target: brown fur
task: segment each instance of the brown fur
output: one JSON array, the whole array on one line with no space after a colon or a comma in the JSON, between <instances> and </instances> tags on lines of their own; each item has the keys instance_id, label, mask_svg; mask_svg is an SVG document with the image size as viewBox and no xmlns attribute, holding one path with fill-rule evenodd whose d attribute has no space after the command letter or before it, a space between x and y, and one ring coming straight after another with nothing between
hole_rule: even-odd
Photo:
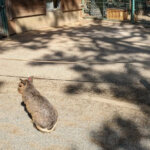
<instances>
[{"instance_id":1,"label":"brown fur","mask_svg":"<svg viewBox=\"0 0 150 150\"><path fill-rule=\"evenodd\" d=\"M34 78L30 77L29 78L25 80L19 79L21 80L18 86L18 92L23 95L22 96L23 102L25 103L27 111L31 114L33 122L37 128L38 129L43 132L49 132L54 129L54 127L57 121L58 115L57 111L56 110L48 100L39 93L36 89L33 84L33 79Z\"/></svg>"}]
</instances>

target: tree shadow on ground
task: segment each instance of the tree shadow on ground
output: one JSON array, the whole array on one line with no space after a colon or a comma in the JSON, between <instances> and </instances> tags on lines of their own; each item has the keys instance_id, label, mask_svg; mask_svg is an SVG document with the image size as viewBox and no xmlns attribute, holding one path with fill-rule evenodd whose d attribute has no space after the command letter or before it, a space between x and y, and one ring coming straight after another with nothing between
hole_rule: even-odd
<instances>
[{"instance_id":1,"label":"tree shadow on ground","mask_svg":"<svg viewBox=\"0 0 150 150\"><path fill-rule=\"evenodd\" d=\"M113 27L101 25L101 23L97 22L99 23L92 24L89 26L80 26L80 25L76 27L67 27L65 28L59 27L56 29L49 31L34 31L17 35L10 37L10 39L18 43L16 44L14 43L10 48L7 44L7 46L0 47L0 51L1 53L9 50L12 50L20 46L27 48L34 51L40 50L44 48L48 48L48 43L52 41L51 40L55 39L58 34L59 37L64 35L68 36L71 40L79 42L79 45L75 45L79 48L83 48L81 50L81 52L95 51L99 54L101 54L103 50L102 44L98 42L100 42L100 41L105 43L115 44L116 42L116 47L113 45L114 50L118 53L118 49L115 49L118 45L119 46L127 50L126 54L127 52L132 53L142 50L137 48L137 51L133 46L129 45L123 45L126 44L131 44L132 42L125 41L123 40L129 39L133 37L141 37L141 41L143 41L147 39L148 32L144 32L143 28L135 32L136 26L132 26L133 31L131 32L129 36L121 37L123 38L117 37L115 37L112 33L116 34L118 36L117 34L121 34L118 32L122 29L117 27L111 26ZM87 46L82 44L82 37L84 41L84 38L91 40L88 43L93 45L93 47L89 47L90 45ZM121 23L120 25L124 31L129 29L125 24ZM107 50L109 51L105 51L106 49L104 46L104 54L108 55L108 54L112 52L108 49ZM146 46L143 46L143 51L145 51L144 49L150 47ZM127 49L131 47L133 47L134 49L130 51ZM124 43L119 44L120 41L124 41ZM100 37L98 32L102 32ZM93 34L92 37L90 33L96 33L94 34L96 35ZM101 51L99 51L99 48L101 48ZM66 42L68 41L64 41L62 42ZM123 54L123 51L119 51L122 52Z\"/></svg>"},{"instance_id":2,"label":"tree shadow on ground","mask_svg":"<svg viewBox=\"0 0 150 150\"><path fill-rule=\"evenodd\" d=\"M102 95L106 95L106 97L112 97L121 100L127 101L139 105L144 112L146 110L142 105L149 106L150 104L150 97L149 90L148 86L150 82L150 77L148 76L146 71L150 69L150 59L149 32L138 28L134 25L122 24L113 26L107 25L103 25L99 23L92 23L87 25L68 28L58 28L54 30L48 31L35 32L31 32L27 34L14 36L12 39L21 45L22 47L35 52L40 51L47 49L46 54L41 55L40 57L36 58L37 62L36 61L32 61L27 64L33 67L46 65L51 66L58 66L65 65L68 70L72 71L79 76L71 79L78 82L74 83L69 83L65 88L64 92L67 94L74 94L87 93L91 92L95 94ZM1 49L1 53L11 49L16 48L15 44L10 48L6 46ZM55 47L49 47L49 44L53 42L56 38L57 40ZM61 47L61 43L66 43L65 47ZM73 43L73 47L69 46Z\"/></svg>"},{"instance_id":3,"label":"tree shadow on ground","mask_svg":"<svg viewBox=\"0 0 150 150\"><path fill-rule=\"evenodd\" d=\"M14 37L13 40L18 42L22 47L35 52L42 51L47 48L48 50L45 54L35 59L40 61L32 61L26 64L32 67L38 66L43 67L46 65L50 67L53 66L55 67L65 65L68 70L72 71L79 75L71 79L77 83L68 82L68 86L65 87L64 93L72 95L76 95L84 93L87 94L90 92L97 95L104 95L110 98L115 98L115 100L127 101L138 105L145 114L150 115L150 94L149 90L150 84L150 78L148 70L150 70L150 60L149 32L146 32L142 29L137 29L135 25L129 27L123 24L120 26L108 26L97 24L93 24L85 26L68 28L59 28L56 30L50 31L32 32L24 36L20 35ZM130 150L149 150L141 144L142 139L148 140L150 137L149 132L145 133L139 128L134 120L127 119L117 116L111 120L115 124L114 126L109 123L104 123L103 127L99 130L91 132L91 137L94 142L105 150L115 150L119 149ZM55 39L60 39L62 36L63 40L56 43L55 48L49 48L49 44ZM10 49L17 48L15 44L10 48L6 46L1 49L1 54ZM57 45L66 42L65 47L60 47L56 49ZM69 47L69 42L71 42L75 45L73 47ZM63 74L63 69L61 73Z\"/></svg>"},{"instance_id":4,"label":"tree shadow on ground","mask_svg":"<svg viewBox=\"0 0 150 150\"><path fill-rule=\"evenodd\" d=\"M102 150L121 150L119 149L128 150L148 150L149 145L148 142L150 139L149 129L147 125L147 130L145 126L144 127L140 127L132 120L127 119L123 118L120 116L115 116L113 119L108 121L103 124L102 128L98 129L99 130L91 131L90 133L91 141L104 149ZM146 133L145 130L143 133L142 128L146 129Z\"/></svg>"},{"instance_id":5,"label":"tree shadow on ground","mask_svg":"<svg viewBox=\"0 0 150 150\"><path fill-rule=\"evenodd\" d=\"M80 71L80 77L76 80L80 81L84 80L88 82L84 82L69 84L66 88L65 92L69 94L77 94L85 92L85 93L92 92L96 94L97 95L102 95L111 98L115 98L116 100L125 101L136 104L140 107L142 111L148 115L150 114L149 108L150 104L150 91L149 93L150 87L150 80L145 77L138 71L137 66L131 63L127 63L123 64L124 71L123 72L117 71L99 71L94 69L94 67L89 67L89 69L85 68L81 65L77 65L73 67L76 71L81 69L83 67L82 71ZM107 86L107 88L104 87ZM105 69L105 64L104 67Z\"/></svg>"}]
</instances>

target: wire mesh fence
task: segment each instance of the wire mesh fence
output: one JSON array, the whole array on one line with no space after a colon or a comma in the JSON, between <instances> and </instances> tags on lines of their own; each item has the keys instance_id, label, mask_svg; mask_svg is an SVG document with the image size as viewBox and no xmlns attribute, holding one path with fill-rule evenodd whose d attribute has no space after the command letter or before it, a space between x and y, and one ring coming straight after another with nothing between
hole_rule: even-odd
<instances>
[{"instance_id":1,"label":"wire mesh fence","mask_svg":"<svg viewBox=\"0 0 150 150\"><path fill-rule=\"evenodd\" d=\"M147 0L136 0L135 3L135 15L137 19L135 20L137 21L145 24L149 24L150 26L150 0L149 1Z\"/></svg>"},{"instance_id":2,"label":"wire mesh fence","mask_svg":"<svg viewBox=\"0 0 150 150\"><path fill-rule=\"evenodd\" d=\"M84 12L86 17L92 17L100 19L107 19L120 20L124 21L126 20L130 21L131 19L131 13L132 5L131 0L84 0ZM135 0L135 21L143 23L150 23L150 0Z\"/></svg>"},{"instance_id":3,"label":"wire mesh fence","mask_svg":"<svg viewBox=\"0 0 150 150\"><path fill-rule=\"evenodd\" d=\"M129 6L129 2L125 0L120 1L118 0L108 0L110 1L104 0L86 0L84 1L85 5L84 12L89 15L97 18L107 18L107 9L121 9L125 10L129 12L130 11Z\"/></svg>"}]
</instances>

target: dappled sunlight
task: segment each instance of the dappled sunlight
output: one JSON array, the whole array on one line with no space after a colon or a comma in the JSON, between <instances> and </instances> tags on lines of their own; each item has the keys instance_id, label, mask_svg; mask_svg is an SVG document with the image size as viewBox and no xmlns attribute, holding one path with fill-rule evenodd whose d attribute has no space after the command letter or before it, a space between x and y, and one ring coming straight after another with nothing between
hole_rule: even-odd
<instances>
[{"instance_id":1,"label":"dappled sunlight","mask_svg":"<svg viewBox=\"0 0 150 150\"><path fill-rule=\"evenodd\" d=\"M150 92L150 46L149 44L150 36L149 32L145 31L141 28L136 28L136 26L123 24L113 26L109 25L105 25L98 23L90 23L82 26L68 27L29 32L13 36L8 40L0 41L1 77L0 85L2 112L2 122L8 121L9 125L6 129L10 129L12 123L17 125L23 132L23 136L19 137L22 144L25 136L34 143L38 141L41 148L47 148L75 150L85 149L96 150L149 150L150 144ZM20 98L17 92L18 78L25 78L30 75L33 75L35 79L35 87L45 96L56 105L59 115L58 125L55 131L50 134L42 134L33 129L32 125L29 118L20 105ZM2 128L0 129L4 135L12 134ZM8 140L12 141L13 133ZM12 111L12 115L8 114ZM5 84L2 80L6 82Z\"/></svg>"},{"instance_id":2,"label":"dappled sunlight","mask_svg":"<svg viewBox=\"0 0 150 150\"><path fill-rule=\"evenodd\" d=\"M71 83L66 86L63 92L67 94L74 94L89 93L89 92L107 97L130 102L142 106L143 104L149 106L150 104L149 97L150 99L149 89L145 87L141 81L147 81L149 84L148 78L150 78L149 71L150 50L149 41L150 40L149 33L142 28L136 28L136 25L123 24L111 26L98 23L91 23L84 25L79 25L75 27L67 27L54 29L43 31L33 31L12 37L12 41L17 42L19 46L13 45L8 48L6 44L0 49L1 57L5 57L5 53L9 52L10 56L28 60L27 64L31 69L41 67L41 73L44 67L48 67L51 72L55 70L54 75L59 69L60 73L54 76L59 77L63 80L78 81L78 83ZM10 55L12 51L14 55ZM61 69L65 69L64 73ZM18 54L24 54L23 56Z\"/></svg>"}]
</instances>

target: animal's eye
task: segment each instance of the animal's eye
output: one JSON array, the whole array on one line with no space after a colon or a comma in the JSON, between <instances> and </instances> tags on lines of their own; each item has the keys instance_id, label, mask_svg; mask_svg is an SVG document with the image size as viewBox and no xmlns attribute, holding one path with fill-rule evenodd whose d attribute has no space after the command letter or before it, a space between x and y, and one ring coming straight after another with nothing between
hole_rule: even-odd
<instances>
[{"instance_id":1,"label":"animal's eye","mask_svg":"<svg viewBox=\"0 0 150 150\"><path fill-rule=\"evenodd\" d=\"M22 85L19 85L19 87L22 87Z\"/></svg>"}]
</instances>

